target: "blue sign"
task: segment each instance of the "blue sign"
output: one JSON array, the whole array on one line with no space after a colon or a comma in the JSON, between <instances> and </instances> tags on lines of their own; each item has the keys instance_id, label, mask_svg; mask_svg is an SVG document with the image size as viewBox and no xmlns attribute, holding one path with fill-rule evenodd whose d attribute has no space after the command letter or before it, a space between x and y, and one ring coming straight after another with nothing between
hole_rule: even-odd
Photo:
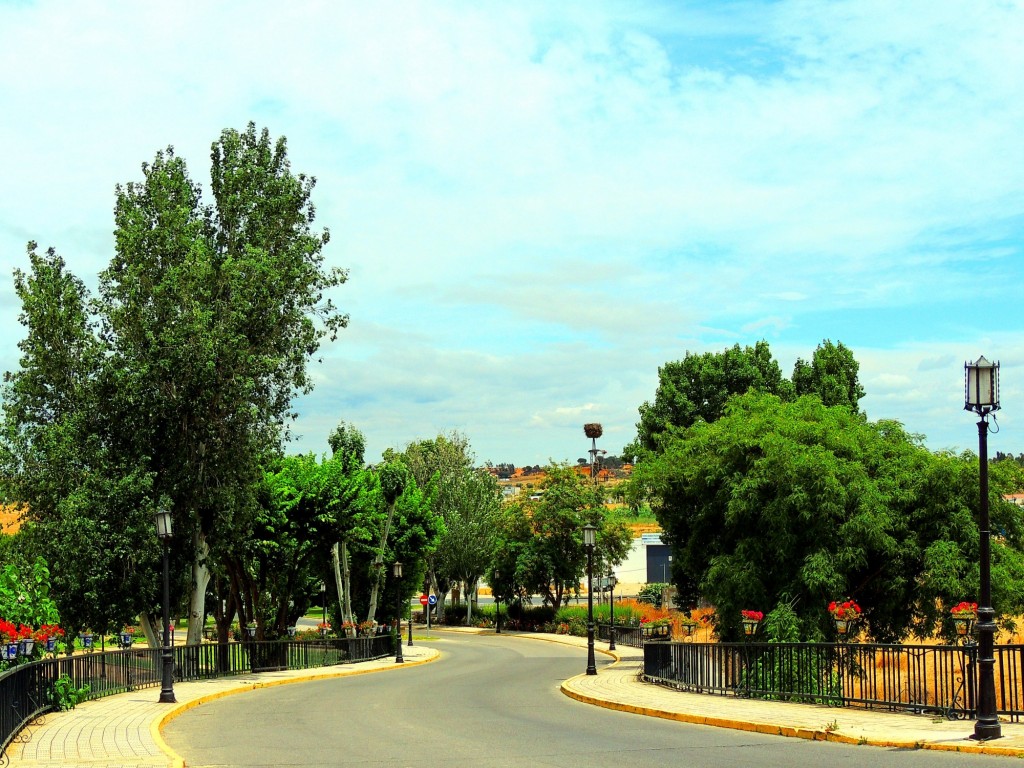
<instances>
[{"instance_id":1,"label":"blue sign","mask_svg":"<svg viewBox=\"0 0 1024 768\"><path fill-rule=\"evenodd\" d=\"M435 605L437 602L437 596L433 594L429 595L428 601L431 606Z\"/></svg>"}]
</instances>

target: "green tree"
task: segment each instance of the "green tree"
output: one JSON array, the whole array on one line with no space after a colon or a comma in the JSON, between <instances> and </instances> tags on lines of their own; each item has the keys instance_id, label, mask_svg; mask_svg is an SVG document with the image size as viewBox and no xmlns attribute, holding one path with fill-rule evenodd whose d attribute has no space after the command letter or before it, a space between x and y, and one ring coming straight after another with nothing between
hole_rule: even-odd
<instances>
[{"instance_id":1,"label":"green tree","mask_svg":"<svg viewBox=\"0 0 1024 768\"><path fill-rule=\"evenodd\" d=\"M499 520L497 548L491 573L499 569L504 594L526 597L532 594L542 594L545 602L558 609L569 592L577 591L586 566L586 554L583 544L583 526L590 523L598 528L594 567L594 574L600 575L625 558L633 539L629 531L623 524L607 520L600 487L567 465L552 465L547 468L541 499L536 501L518 499L507 504Z\"/></svg>"},{"instance_id":2,"label":"green tree","mask_svg":"<svg viewBox=\"0 0 1024 768\"><path fill-rule=\"evenodd\" d=\"M856 412L859 407L859 400L866 394L858 379L859 364L850 349L840 342L835 344L830 340L825 340L816 348L810 363L799 358L795 364L792 379L796 395L816 394L826 406L845 406Z\"/></svg>"},{"instance_id":3,"label":"green tree","mask_svg":"<svg viewBox=\"0 0 1024 768\"><path fill-rule=\"evenodd\" d=\"M53 597L70 631L87 626L99 631L113 630L152 607L157 583L152 574L159 554L153 532L152 475L115 449L122 423L106 408L117 381L105 363L104 346L94 332L95 321L89 311L89 296L82 282L67 270L64 260L52 249L40 254L35 243L28 243L29 272L14 270L15 288L22 305L20 320L28 332L18 345L22 353L18 371L5 373L3 393L3 428L0 449L5 502L23 505L27 522L23 532L27 550L43 557L53 568Z\"/></svg>"},{"instance_id":4,"label":"green tree","mask_svg":"<svg viewBox=\"0 0 1024 768\"><path fill-rule=\"evenodd\" d=\"M750 389L777 394L788 398L792 392L791 383L783 377L779 366L772 356L767 342L762 340L753 345L741 348L739 343L719 353L687 353L683 360L667 363L658 370L658 385L653 402L645 402L639 409L640 419L636 441L623 449L623 456L628 458L659 449L659 440L663 434L691 426L699 420L711 422L720 417L729 399Z\"/></svg>"},{"instance_id":5,"label":"green tree","mask_svg":"<svg viewBox=\"0 0 1024 768\"><path fill-rule=\"evenodd\" d=\"M291 173L285 140L274 141L250 123L244 133L226 129L212 147L212 205L204 205L183 161L169 148L143 167L143 180L118 187L115 214L116 256L101 276L99 306L116 386L106 407L116 411L125 428L117 450L153 472L155 493L172 499L176 528L190 543L193 587L189 641L198 641L211 559L230 557L249 527L262 471L286 439L291 397L312 387L306 367L325 334L332 338L347 320L323 294L345 281L344 271L324 268L322 250L329 240L328 232L313 232L312 178Z\"/></svg>"},{"instance_id":6,"label":"green tree","mask_svg":"<svg viewBox=\"0 0 1024 768\"><path fill-rule=\"evenodd\" d=\"M824 607L830 600L851 597L860 602L873 637L892 641L910 633L929 634L944 617L943 608L977 592L977 469L976 458L931 453L893 421L870 423L846 407L826 407L816 396L787 403L772 395L752 392L734 399L715 423L700 422L661 445L664 453L637 468L637 480L647 488L674 555L674 572L691 576L702 596L715 605L722 637L737 637L740 609L766 609L790 597L807 639L827 636L831 627ZM992 551L1002 582L994 593L997 610L1014 613L1021 609L1024 572L1020 567L1021 516L1002 502L993 482L993 518L1003 535Z\"/></svg>"},{"instance_id":7,"label":"green tree","mask_svg":"<svg viewBox=\"0 0 1024 768\"><path fill-rule=\"evenodd\" d=\"M282 452L293 395L312 388L306 367L325 335L332 338L348 321L324 294L345 281L344 271L326 268L322 254L329 233L313 231L312 178L291 173L285 140L274 141L251 124L243 133L226 129L212 147L211 204L205 204L185 165L170 148L143 166L143 180L116 187L115 256L100 277L99 298L90 304L81 282L68 273L54 251L40 257L30 243L31 277L15 273L28 337L23 343L22 369L6 378L3 459L9 499L29 504L30 515L41 525L75 525L82 514L94 521L90 536L109 533L114 545L98 541L102 553L127 554L126 569L151 570L157 550L150 517L157 498L169 499L175 516L174 560L192 563L189 641L198 641L211 564L232 557L252 527L263 470ZM93 580L135 588L106 557L86 559ZM51 558L57 576L84 582ZM135 604L152 603L150 590L136 591Z\"/></svg>"},{"instance_id":8,"label":"green tree","mask_svg":"<svg viewBox=\"0 0 1024 768\"><path fill-rule=\"evenodd\" d=\"M42 624L56 624L59 619L58 610L50 595L50 573L43 558L36 558L30 565L8 563L0 567L0 617L16 624L23 624L37 629Z\"/></svg>"},{"instance_id":9,"label":"green tree","mask_svg":"<svg viewBox=\"0 0 1024 768\"><path fill-rule=\"evenodd\" d=\"M492 557L495 538L495 518L500 507L500 492L496 480L485 470L475 470L470 442L464 435L454 432L408 444L401 455L418 485L428 492L432 509L443 521L443 529L436 550L426 557L427 574L432 590L439 597L438 620L443 620L444 599L454 585L461 584L468 595L485 573ZM467 610L467 622L471 622L471 613Z\"/></svg>"}]
</instances>

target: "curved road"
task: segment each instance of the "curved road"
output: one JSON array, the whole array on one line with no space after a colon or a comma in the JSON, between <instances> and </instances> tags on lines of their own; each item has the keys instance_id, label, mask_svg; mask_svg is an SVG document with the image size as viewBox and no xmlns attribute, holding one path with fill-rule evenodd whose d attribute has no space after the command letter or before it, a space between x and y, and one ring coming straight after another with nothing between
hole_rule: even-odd
<instances>
[{"instance_id":1,"label":"curved road","mask_svg":"<svg viewBox=\"0 0 1024 768\"><path fill-rule=\"evenodd\" d=\"M579 649L537 640L454 634L430 641L444 652L441 661L402 670L268 688L209 702L169 722L162 735L191 768L234 766L441 766L448 768L505 766L554 767L664 768L683 766L818 766L826 764L907 768L930 766L1020 766L1019 759L856 746L753 734L685 724L602 709L573 701L559 691L560 682L583 671L586 661Z\"/></svg>"}]
</instances>

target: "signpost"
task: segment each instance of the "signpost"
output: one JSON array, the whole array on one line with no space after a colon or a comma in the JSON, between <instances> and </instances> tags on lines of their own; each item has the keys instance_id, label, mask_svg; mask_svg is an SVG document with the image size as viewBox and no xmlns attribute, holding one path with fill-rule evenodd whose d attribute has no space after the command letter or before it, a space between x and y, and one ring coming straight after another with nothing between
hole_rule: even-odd
<instances>
[{"instance_id":1,"label":"signpost","mask_svg":"<svg viewBox=\"0 0 1024 768\"><path fill-rule=\"evenodd\" d=\"M436 604L437 600L436 595L421 594L419 599L422 606L424 606L424 612L426 616L427 631L430 632L431 614L432 607Z\"/></svg>"}]
</instances>

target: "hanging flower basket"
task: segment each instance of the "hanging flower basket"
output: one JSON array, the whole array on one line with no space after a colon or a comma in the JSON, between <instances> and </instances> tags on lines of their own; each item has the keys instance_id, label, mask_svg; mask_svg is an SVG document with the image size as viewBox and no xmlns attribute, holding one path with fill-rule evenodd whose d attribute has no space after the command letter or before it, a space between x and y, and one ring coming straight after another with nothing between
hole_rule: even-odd
<instances>
[{"instance_id":1,"label":"hanging flower basket","mask_svg":"<svg viewBox=\"0 0 1024 768\"><path fill-rule=\"evenodd\" d=\"M751 636L755 634L760 623L763 618L763 612L752 610L741 610L741 620L745 636Z\"/></svg>"},{"instance_id":2,"label":"hanging flower basket","mask_svg":"<svg viewBox=\"0 0 1024 768\"><path fill-rule=\"evenodd\" d=\"M833 601L829 604L828 610L834 621L837 633L841 639L853 634L862 612L860 606L855 602L851 600L846 600L842 602Z\"/></svg>"},{"instance_id":3,"label":"hanging flower basket","mask_svg":"<svg viewBox=\"0 0 1024 768\"><path fill-rule=\"evenodd\" d=\"M971 635L977 619L977 603L963 601L951 609L951 613L955 630L957 635L962 637Z\"/></svg>"}]
</instances>

